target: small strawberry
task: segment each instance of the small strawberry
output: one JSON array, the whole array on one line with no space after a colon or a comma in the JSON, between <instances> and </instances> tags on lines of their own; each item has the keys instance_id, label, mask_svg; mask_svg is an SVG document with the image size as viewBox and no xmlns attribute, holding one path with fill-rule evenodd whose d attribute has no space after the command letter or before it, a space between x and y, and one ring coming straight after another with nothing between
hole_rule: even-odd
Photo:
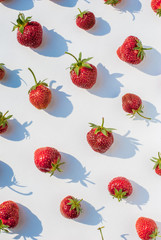
<instances>
[{"instance_id":1,"label":"small strawberry","mask_svg":"<svg viewBox=\"0 0 161 240\"><path fill-rule=\"evenodd\" d=\"M61 165L65 163L63 161L61 164L60 159L61 161L61 156L59 152L54 148L48 147L44 147L36 150L34 154L34 161L36 166L39 170L43 172L49 172L51 177L55 172L55 170L59 170L57 171L62 172L62 170L60 168Z\"/></svg>"},{"instance_id":2,"label":"small strawberry","mask_svg":"<svg viewBox=\"0 0 161 240\"><path fill-rule=\"evenodd\" d=\"M102 118L102 124L101 126L96 125L92 123L89 123L92 128L87 134L87 140L89 144L93 150L100 153L104 153L110 148L114 141L113 134L112 135L112 130L116 130L113 128L106 128L103 126L104 124L104 118Z\"/></svg>"},{"instance_id":3,"label":"small strawberry","mask_svg":"<svg viewBox=\"0 0 161 240\"><path fill-rule=\"evenodd\" d=\"M0 80L2 80L3 79L5 75L5 71L3 66L5 65L2 63L0 63Z\"/></svg>"},{"instance_id":4,"label":"small strawberry","mask_svg":"<svg viewBox=\"0 0 161 240\"><path fill-rule=\"evenodd\" d=\"M144 50L150 50L153 48L143 48L141 41L136 37L134 36L131 36L127 37L122 45L118 48L117 53L118 56L121 60L131 64L139 64L144 58L145 54Z\"/></svg>"},{"instance_id":5,"label":"small strawberry","mask_svg":"<svg viewBox=\"0 0 161 240\"><path fill-rule=\"evenodd\" d=\"M6 121L12 117L12 115L10 115L6 117L6 116L9 111L8 111L3 115L2 111L1 113L0 111L0 134L1 134L7 131L8 127L8 121Z\"/></svg>"},{"instance_id":6,"label":"small strawberry","mask_svg":"<svg viewBox=\"0 0 161 240\"><path fill-rule=\"evenodd\" d=\"M113 198L117 198L118 200L119 201L120 201L125 198L126 198L132 194L133 190L132 186L129 180L124 177L115 177L117 178L113 178L108 185L108 190L113 197Z\"/></svg>"},{"instance_id":7,"label":"small strawberry","mask_svg":"<svg viewBox=\"0 0 161 240\"><path fill-rule=\"evenodd\" d=\"M81 12L81 11L78 7L79 12L80 12L76 17L76 25L80 28L85 29L83 30L88 30L92 28L95 24L95 16L92 12L86 11Z\"/></svg>"},{"instance_id":8,"label":"small strawberry","mask_svg":"<svg viewBox=\"0 0 161 240\"><path fill-rule=\"evenodd\" d=\"M102 240L104 240L102 232L102 228L104 228L104 225L103 227L99 227L98 229L100 232Z\"/></svg>"},{"instance_id":9,"label":"small strawberry","mask_svg":"<svg viewBox=\"0 0 161 240\"><path fill-rule=\"evenodd\" d=\"M4 0L0 0L0 2L6 1Z\"/></svg>"},{"instance_id":10,"label":"small strawberry","mask_svg":"<svg viewBox=\"0 0 161 240\"><path fill-rule=\"evenodd\" d=\"M136 224L136 230L138 235L140 239L145 240L153 239L156 240L157 235L159 238L160 236L158 236L159 231L158 232L158 228L154 220L153 220L149 218L143 217L141 217L137 219Z\"/></svg>"},{"instance_id":11,"label":"small strawberry","mask_svg":"<svg viewBox=\"0 0 161 240\"><path fill-rule=\"evenodd\" d=\"M30 68L28 68L32 74L34 78L35 82L35 85L31 87L28 93L29 93L29 99L32 105L36 107L38 109L46 109L49 104L51 101L52 96L51 92L49 88L47 88L48 84L44 82L45 80L37 82L36 78L33 72Z\"/></svg>"},{"instance_id":12,"label":"small strawberry","mask_svg":"<svg viewBox=\"0 0 161 240\"><path fill-rule=\"evenodd\" d=\"M158 152L158 158L152 157L151 162L152 160L155 164L153 168L154 170L155 168L155 172L159 175L161 176L161 153Z\"/></svg>"},{"instance_id":13,"label":"small strawberry","mask_svg":"<svg viewBox=\"0 0 161 240\"><path fill-rule=\"evenodd\" d=\"M79 54L79 58L78 59L73 55L71 53L65 52L67 54L71 55L76 61L76 63L71 64L70 69L70 74L72 82L77 86L83 88L88 89L92 88L95 83L96 83L97 75L97 70L95 66L91 64L90 64L86 62L90 60L93 58L82 59L82 53Z\"/></svg>"},{"instance_id":14,"label":"small strawberry","mask_svg":"<svg viewBox=\"0 0 161 240\"><path fill-rule=\"evenodd\" d=\"M104 0L105 4L115 6L121 2L123 0Z\"/></svg>"},{"instance_id":15,"label":"small strawberry","mask_svg":"<svg viewBox=\"0 0 161 240\"><path fill-rule=\"evenodd\" d=\"M148 118L142 115L143 111L143 107L144 108L142 104L142 101L140 97L136 95L131 93L129 93L125 94L122 98L122 107L124 111L130 113L127 115L131 115L129 116L134 117L136 113L140 116L146 119L151 120L151 118Z\"/></svg>"},{"instance_id":16,"label":"small strawberry","mask_svg":"<svg viewBox=\"0 0 161 240\"><path fill-rule=\"evenodd\" d=\"M151 7L156 14L160 17L161 15L161 0L152 0L151 3Z\"/></svg>"},{"instance_id":17,"label":"small strawberry","mask_svg":"<svg viewBox=\"0 0 161 240\"><path fill-rule=\"evenodd\" d=\"M21 13L18 15L17 24L14 24L13 31L17 28L18 28L17 35L17 39L20 44L23 45L27 47L33 48L37 48L41 45L42 41L43 32L42 27L38 22L32 21L31 20L32 17L27 17L26 19L23 13Z\"/></svg>"},{"instance_id":18,"label":"small strawberry","mask_svg":"<svg viewBox=\"0 0 161 240\"><path fill-rule=\"evenodd\" d=\"M8 229L9 228L13 228L17 226L19 219L19 208L17 204L15 202L11 201L6 201L1 204L0 205L0 232L2 231L9 232Z\"/></svg>"},{"instance_id":19,"label":"small strawberry","mask_svg":"<svg viewBox=\"0 0 161 240\"><path fill-rule=\"evenodd\" d=\"M72 196L68 196L64 198L61 202L60 207L60 211L63 216L67 218L73 219L78 217L79 216L81 211L82 211L80 203L83 199L79 200L75 198Z\"/></svg>"}]
</instances>

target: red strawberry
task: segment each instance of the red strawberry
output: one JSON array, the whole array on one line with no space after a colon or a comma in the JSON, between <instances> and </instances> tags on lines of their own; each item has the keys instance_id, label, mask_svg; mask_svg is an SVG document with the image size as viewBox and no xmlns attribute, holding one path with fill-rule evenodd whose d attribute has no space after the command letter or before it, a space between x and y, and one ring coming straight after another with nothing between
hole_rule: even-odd
<instances>
[{"instance_id":1,"label":"red strawberry","mask_svg":"<svg viewBox=\"0 0 161 240\"><path fill-rule=\"evenodd\" d=\"M119 201L120 201L125 198L126 198L132 194L133 190L132 186L129 180L124 177L115 177L117 178L113 178L108 185L108 189L110 193L113 197L113 198L117 198L118 200Z\"/></svg>"},{"instance_id":2,"label":"red strawberry","mask_svg":"<svg viewBox=\"0 0 161 240\"><path fill-rule=\"evenodd\" d=\"M60 211L63 216L67 218L73 219L78 217L79 216L81 211L82 211L80 203L83 199L79 200L75 198L72 196L68 196L64 198L61 202L60 207Z\"/></svg>"},{"instance_id":3,"label":"red strawberry","mask_svg":"<svg viewBox=\"0 0 161 240\"><path fill-rule=\"evenodd\" d=\"M128 36L130 37L127 37L122 45L118 48L117 53L118 56L121 60L131 64L139 64L144 58L145 54L144 50L149 50L153 48L143 48L141 41L136 37L132 36Z\"/></svg>"},{"instance_id":4,"label":"red strawberry","mask_svg":"<svg viewBox=\"0 0 161 240\"><path fill-rule=\"evenodd\" d=\"M2 63L0 63L0 80L2 80L3 79L5 75L5 71L3 67L5 65Z\"/></svg>"},{"instance_id":5,"label":"red strawberry","mask_svg":"<svg viewBox=\"0 0 161 240\"><path fill-rule=\"evenodd\" d=\"M76 61L76 63L71 64L70 69L70 74L72 82L77 86L82 88L89 89L93 87L93 86L96 82L97 74L97 70L95 66L91 64L90 64L86 62L90 60L93 58L82 59L82 53L79 54L79 58L78 59L73 55L71 53L65 52L67 54L71 55Z\"/></svg>"},{"instance_id":6,"label":"red strawberry","mask_svg":"<svg viewBox=\"0 0 161 240\"><path fill-rule=\"evenodd\" d=\"M54 148L48 147L44 147L36 150L34 154L34 161L36 166L40 171L44 172L48 172L52 175L49 176L52 176L54 174L55 170L59 170L57 171L62 172L61 168L60 170L60 165L64 164L64 162L60 163L61 157L60 153Z\"/></svg>"},{"instance_id":7,"label":"red strawberry","mask_svg":"<svg viewBox=\"0 0 161 240\"><path fill-rule=\"evenodd\" d=\"M36 78L33 72L30 68L28 68L32 74L34 78L35 82L35 85L31 87L31 88L28 93L29 93L29 99L32 105L36 107L38 109L43 109L47 108L47 107L51 101L52 96L51 92L49 88L47 88L48 84L44 82L45 80L37 82Z\"/></svg>"},{"instance_id":8,"label":"red strawberry","mask_svg":"<svg viewBox=\"0 0 161 240\"><path fill-rule=\"evenodd\" d=\"M1 134L7 131L8 127L8 121L6 121L12 117L12 115L10 115L6 117L6 116L9 111L8 111L3 115L2 111L1 113L0 111L0 134Z\"/></svg>"},{"instance_id":9,"label":"red strawberry","mask_svg":"<svg viewBox=\"0 0 161 240\"><path fill-rule=\"evenodd\" d=\"M142 104L142 101L140 97L136 95L131 93L129 93L125 94L122 98L122 107L124 111L130 113L127 115L131 115L133 118L136 113L140 116L146 119L151 120L151 118L144 117L141 113L143 113L143 108L144 108Z\"/></svg>"},{"instance_id":10,"label":"red strawberry","mask_svg":"<svg viewBox=\"0 0 161 240\"><path fill-rule=\"evenodd\" d=\"M0 2L6 1L4 0L0 0Z\"/></svg>"},{"instance_id":11,"label":"red strawberry","mask_svg":"<svg viewBox=\"0 0 161 240\"><path fill-rule=\"evenodd\" d=\"M158 151L158 158L153 157L151 160L151 162L152 160L155 164L153 168L154 170L155 168L155 172L159 175L161 175L161 155Z\"/></svg>"},{"instance_id":12,"label":"red strawberry","mask_svg":"<svg viewBox=\"0 0 161 240\"><path fill-rule=\"evenodd\" d=\"M25 17L23 13L21 13L18 15L17 24L14 24L13 31L17 28L18 28L17 35L17 39L20 44L25 46L27 47L36 48L40 46L42 42L42 38L43 34L42 26L37 22L33 21L31 21L31 17L27 17L25 20Z\"/></svg>"},{"instance_id":13,"label":"red strawberry","mask_svg":"<svg viewBox=\"0 0 161 240\"><path fill-rule=\"evenodd\" d=\"M159 231L158 233L158 228L154 220L153 220L149 218L143 217L141 217L137 219L136 224L136 229L137 233L140 238L140 239L145 240L154 239L156 240L156 236L157 238Z\"/></svg>"},{"instance_id":14,"label":"red strawberry","mask_svg":"<svg viewBox=\"0 0 161 240\"><path fill-rule=\"evenodd\" d=\"M102 239L103 240L104 240L102 232L102 228L104 228L104 225L103 227L99 227L98 229L100 232Z\"/></svg>"},{"instance_id":15,"label":"red strawberry","mask_svg":"<svg viewBox=\"0 0 161 240\"><path fill-rule=\"evenodd\" d=\"M79 12L80 12L76 17L76 25L81 28L85 30L88 30L92 28L95 24L95 16L92 12L86 11L81 12L81 11L78 7Z\"/></svg>"},{"instance_id":16,"label":"red strawberry","mask_svg":"<svg viewBox=\"0 0 161 240\"><path fill-rule=\"evenodd\" d=\"M17 226L19 219L19 208L17 204L15 202L11 201L6 201L1 204L0 205L0 233L2 229L3 231L8 232L8 228L13 228Z\"/></svg>"},{"instance_id":17,"label":"red strawberry","mask_svg":"<svg viewBox=\"0 0 161 240\"><path fill-rule=\"evenodd\" d=\"M103 127L104 123L104 118L102 118L102 124L103 125L99 126L92 123L89 123L92 128L87 134L87 140L89 144L93 150L100 153L104 153L110 148L114 141L113 134L112 135L112 130L116 130L112 128L107 128Z\"/></svg>"},{"instance_id":18,"label":"red strawberry","mask_svg":"<svg viewBox=\"0 0 161 240\"><path fill-rule=\"evenodd\" d=\"M158 14L160 18L161 14L161 0L152 0L151 2L151 6L154 12L156 12L157 16Z\"/></svg>"},{"instance_id":19,"label":"red strawberry","mask_svg":"<svg viewBox=\"0 0 161 240\"><path fill-rule=\"evenodd\" d=\"M106 4L110 5L115 6L121 2L123 0L104 0L105 4Z\"/></svg>"}]
</instances>

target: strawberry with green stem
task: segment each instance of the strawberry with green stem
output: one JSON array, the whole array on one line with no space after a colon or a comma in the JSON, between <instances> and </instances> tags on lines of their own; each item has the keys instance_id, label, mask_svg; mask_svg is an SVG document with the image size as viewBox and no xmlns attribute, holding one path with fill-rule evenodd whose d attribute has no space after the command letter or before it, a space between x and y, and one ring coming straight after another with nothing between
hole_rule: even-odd
<instances>
[{"instance_id":1,"label":"strawberry with green stem","mask_svg":"<svg viewBox=\"0 0 161 240\"><path fill-rule=\"evenodd\" d=\"M158 158L152 157L151 162L152 160L155 164L153 168L154 170L155 168L155 172L159 175L161 176L161 154L159 151L158 153Z\"/></svg>"},{"instance_id":2,"label":"strawberry with green stem","mask_svg":"<svg viewBox=\"0 0 161 240\"><path fill-rule=\"evenodd\" d=\"M100 232L102 240L104 240L102 230L102 228L104 228L104 226L102 227L99 227L98 229Z\"/></svg>"},{"instance_id":3,"label":"strawberry with green stem","mask_svg":"<svg viewBox=\"0 0 161 240\"><path fill-rule=\"evenodd\" d=\"M6 65L4 63L0 63L0 80L2 80L4 78L5 74L5 70L3 66Z\"/></svg>"},{"instance_id":4,"label":"strawberry with green stem","mask_svg":"<svg viewBox=\"0 0 161 240\"><path fill-rule=\"evenodd\" d=\"M88 30L92 28L95 24L95 17L93 13L89 11L84 11L82 12L78 7L79 13L76 17L76 25L80 28L86 30Z\"/></svg>"},{"instance_id":5,"label":"strawberry with green stem","mask_svg":"<svg viewBox=\"0 0 161 240\"><path fill-rule=\"evenodd\" d=\"M73 197L74 196L68 196L66 197L61 201L60 206L60 211L63 216L67 218L73 219L79 217L80 213L81 213L82 209L80 204L83 199L79 200L78 199Z\"/></svg>"},{"instance_id":6,"label":"strawberry with green stem","mask_svg":"<svg viewBox=\"0 0 161 240\"><path fill-rule=\"evenodd\" d=\"M151 7L156 14L157 15L160 17L161 17L161 0L152 0L151 3Z\"/></svg>"},{"instance_id":7,"label":"strawberry with green stem","mask_svg":"<svg viewBox=\"0 0 161 240\"><path fill-rule=\"evenodd\" d=\"M7 111L4 115L1 111L0 114L0 134L1 134L7 131L8 127L8 121L12 116L13 115L5 116L7 115L9 111Z\"/></svg>"}]
</instances>

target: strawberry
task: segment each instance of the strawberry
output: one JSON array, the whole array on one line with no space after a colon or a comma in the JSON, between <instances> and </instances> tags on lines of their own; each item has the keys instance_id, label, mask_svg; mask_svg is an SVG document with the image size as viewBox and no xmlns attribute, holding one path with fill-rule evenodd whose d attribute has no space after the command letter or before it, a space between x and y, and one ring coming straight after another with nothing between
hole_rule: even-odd
<instances>
[{"instance_id":1,"label":"strawberry","mask_svg":"<svg viewBox=\"0 0 161 240\"><path fill-rule=\"evenodd\" d=\"M102 124L101 126L96 125L92 123L89 123L92 128L87 134L87 140L89 144L93 150L100 153L104 153L110 148L114 141L113 134L112 135L112 130L116 130L112 128L106 128L103 126L104 124L104 118L102 118Z\"/></svg>"},{"instance_id":2,"label":"strawberry","mask_svg":"<svg viewBox=\"0 0 161 240\"><path fill-rule=\"evenodd\" d=\"M151 8L152 8L155 13L156 11L157 16L158 14L160 18L161 14L161 0L152 0L151 3Z\"/></svg>"},{"instance_id":3,"label":"strawberry","mask_svg":"<svg viewBox=\"0 0 161 240\"><path fill-rule=\"evenodd\" d=\"M64 162L60 163L61 157L60 153L54 148L48 147L44 147L36 150L34 154L34 161L36 166L39 170L43 172L49 172L51 177L55 172L55 170L59 170L57 171L61 172L63 171L60 168L61 165L65 163Z\"/></svg>"},{"instance_id":4,"label":"strawberry","mask_svg":"<svg viewBox=\"0 0 161 240\"><path fill-rule=\"evenodd\" d=\"M79 12L80 12L76 17L76 25L80 28L85 29L83 30L88 30L92 28L95 24L95 16L92 12L86 11L81 12L81 11L78 7Z\"/></svg>"},{"instance_id":5,"label":"strawberry","mask_svg":"<svg viewBox=\"0 0 161 240\"><path fill-rule=\"evenodd\" d=\"M26 19L23 13L21 13L18 15L17 24L14 24L13 31L17 28L18 28L17 33L17 39L20 44L25 46L28 47L33 48L37 48L41 45L42 41L43 32L42 27L38 22L32 21L31 20L32 17L27 17Z\"/></svg>"},{"instance_id":6,"label":"strawberry","mask_svg":"<svg viewBox=\"0 0 161 240\"><path fill-rule=\"evenodd\" d=\"M143 240L156 239L157 235L159 238L160 236L158 236L159 231L158 233L158 228L154 220L153 220L149 218L143 217L141 217L137 219L136 224L136 229L137 233L140 238L141 239Z\"/></svg>"},{"instance_id":7,"label":"strawberry","mask_svg":"<svg viewBox=\"0 0 161 240\"><path fill-rule=\"evenodd\" d=\"M9 111L8 111L3 115L2 111L1 113L0 111L0 134L1 134L7 131L8 127L8 121L6 121L12 117L12 115L10 115L6 117L6 116Z\"/></svg>"},{"instance_id":8,"label":"strawberry","mask_svg":"<svg viewBox=\"0 0 161 240\"><path fill-rule=\"evenodd\" d=\"M11 201L6 201L1 204L0 205L0 233L2 230L9 233L8 228L13 228L17 226L19 219L19 208L17 204L15 202Z\"/></svg>"},{"instance_id":9,"label":"strawberry","mask_svg":"<svg viewBox=\"0 0 161 240\"><path fill-rule=\"evenodd\" d=\"M125 198L126 198L132 194L133 190L132 186L129 180L124 177L115 177L117 178L113 178L109 183L108 186L108 190L113 197L113 198L117 198L118 200L119 201L120 201Z\"/></svg>"},{"instance_id":10,"label":"strawberry","mask_svg":"<svg viewBox=\"0 0 161 240\"><path fill-rule=\"evenodd\" d=\"M100 232L102 240L104 240L102 232L102 228L104 228L104 225L103 227L99 227L98 229Z\"/></svg>"},{"instance_id":11,"label":"strawberry","mask_svg":"<svg viewBox=\"0 0 161 240\"><path fill-rule=\"evenodd\" d=\"M136 113L140 116L146 119L151 120L151 118L148 118L142 115L141 113L143 113L143 108L144 108L142 104L142 101L140 97L136 95L131 93L129 93L125 94L122 98L122 107L124 111L130 113L127 115L131 115L129 116L134 117Z\"/></svg>"},{"instance_id":12,"label":"strawberry","mask_svg":"<svg viewBox=\"0 0 161 240\"><path fill-rule=\"evenodd\" d=\"M33 72L30 68L28 68L32 74L34 78L35 82L35 85L31 87L28 93L29 93L29 100L33 106L34 106L38 109L46 109L47 107L51 101L52 96L51 92L49 88L47 88L48 84L44 82L45 80L37 82L36 78Z\"/></svg>"},{"instance_id":13,"label":"strawberry","mask_svg":"<svg viewBox=\"0 0 161 240\"><path fill-rule=\"evenodd\" d=\"M70 74L72 82L77 86L82 88L89 89L93 87L93 86L96 82L97 74L97 70L95 66L91 64L90 64L86 62L90 60L93 58L82 59L82 53L79 54L79 58L78 59L73 55L71 53L65 52L67 54L71 55L76 61L76 63L71 64L70 69Z\"/></svg>"},{"instance_id":14,"label":"strawberry","mask_svg":"<svg viewBox=\"0 0 161 240\"><path fill-rule=\"evenodd\" d=\"M79 200L75 198L72 196L68 196L64 198L61 202L60 207L60 211L63 216L67 218L73 219L78 217L79 216L81 211L82 211L80 203L83 199Z\"/></svg>"},{"instance_id":15,"label":"strawberry","mask_svg":"<svg viewBox=\"0 0 161 240\"><path fill-rule=\"evenodd\" d=\"M104 0L105 4L115 6L121 2L123 0Z\"/></svg>"},{"instance_id":16,"label":"strawberry","mask_svg":"<svg viewBox=\"0 0 161 240\"><path fill-rule=\"evenodd\" d=\"M152 157L151 162L152 160L155 164L153 168L154 170L155 168L155 172L159 175L161 176L161 153L158 152L158 158Z\"/></svg>"},{"instance_id":17,"label":"strawberry","mask_svg":"<svg viewBox=\"0 0 161 240\"><path fill-rule=\"evenodd\" d=\"M0 2L6 1L4 0L0 0Z\"/></svg>"},{"instance_id":18,"label":"strawberry","mask_svg":"<svg viewBox=\"0 0 161 240\"><path fill-rule=\"evenodd\" d=\"M122 45L118 48L117 53L118 56L121 60L131 64L139 64L144 58L145 54L144 50L150 50L153 48L143 48L141 41L136 37L134 36L131 36L127 37Z\"/></svg>"},{"instance_id":19,"label":"strawberry","mask_svg":"<svg viewBox=\"0 0 161 240\"><path fill-rule=\"evenodd\" d=\"M0 63L0 80L2 80L3 79L5 75L5 71L3 67L5 65L2 63Z\"/></svg>"}]
</instances>

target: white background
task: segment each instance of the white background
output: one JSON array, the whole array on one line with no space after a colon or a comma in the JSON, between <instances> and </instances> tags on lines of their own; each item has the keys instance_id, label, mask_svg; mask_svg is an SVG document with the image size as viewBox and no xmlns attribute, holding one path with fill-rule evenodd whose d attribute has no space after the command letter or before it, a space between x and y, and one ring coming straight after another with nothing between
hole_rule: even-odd
<instances>
[{"instance_id":1,"label":"white background","mask_svg":"<svg viewBox=\"0 0 161 240\"><path fill-rule=\"evenodd\" d=\"M135 223L138 217L143 216L152 218L156 221L161 232L160 191L160 185L161 177L157 175L153 169L153 163L149 160L152 156L156 157L160 150L161 110L161 42L160 20L150 8L150 1L142 0L122 0L121 4L116 7L105 5L103 0L34 0L6 0L6 3L0 4L0 62L6 63L7 79L0 84L0 109L3 113L8 110L14 116L9 122L9 128L8 133L0 137L0 202L12 200L18 203L20 208L20 218L19 225L9 234L2 233L0 239L7 240L13 239L72 240L92 239L97 240L102 239L96 228L103 226L104 239L123 240L133 240L138 238L135 228ZM16 38L16 31L12 32L11 22L15 22L20 11L25 13L25 16L31 16L44 27L44 40L41 48L34 50L20 45ZM90 62L96 66L98 70L97 84L89 91L77 87L71 82L68 68L74 60L69 56L63 54L66 50L77 56L81 50L84 57L94 57ZM106 154L95 153L86 142L86 135L89 130L89 121L100 125L103 115L105 119L105 126L118 129L114 132L115 143ZM62 160L66 162L63 172L52 177L39 171L34 164L33 154L36 149L45 146L54 147L62 153ZM137 66L132 66L120 60L115 53L117 49L129 35L137 36L144 45L154 49L147 52L146 57L142 63ZM31 105L28 99L28 90L33 85L34 81L28 67L33 70L38 80L48 79L47 81L52 89L53 100L47 110L38 110ZM153 118L150 122L136 117L133 121L122 109L121 97L128 92L134 93L142 97L144 108L144 115ZM110 180L118 176L123 176L131 180L134 190L133 195L125 201L119 202L111 197L106 189ZM83 215L77 220L68 220L61 215L59 209L60 201L69 194L80 199L85 199L82 203ZM88 9L94 13L97 19L96 26L88 32L78 28L75 23L75 17L78 12L78 7L82 10Z\"/></svg>"}]
</instances>

